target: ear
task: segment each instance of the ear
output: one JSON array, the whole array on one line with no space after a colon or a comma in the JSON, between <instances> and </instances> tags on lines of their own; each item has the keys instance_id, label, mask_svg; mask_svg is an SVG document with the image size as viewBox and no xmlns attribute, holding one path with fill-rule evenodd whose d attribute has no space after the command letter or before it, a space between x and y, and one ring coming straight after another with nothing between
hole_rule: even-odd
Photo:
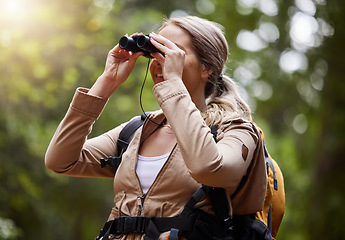
<instances>
[{"instance_id":1,"label":"ear","mask_svg":"<svg viewBox=\"0 0 345 240\"><path fill-rule=\"evenodd\" d=\"M206 67L203 63L201 66L201 78L204 79L208 79L208 78L213 72L213 70L208 67Z\"/></svg>"}]
</instances>

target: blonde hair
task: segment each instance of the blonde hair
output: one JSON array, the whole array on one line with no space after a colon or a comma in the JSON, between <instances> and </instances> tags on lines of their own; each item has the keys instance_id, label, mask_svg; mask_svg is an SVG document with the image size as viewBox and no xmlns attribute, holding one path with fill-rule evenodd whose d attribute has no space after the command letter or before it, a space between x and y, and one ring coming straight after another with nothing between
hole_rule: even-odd
<instances>
[{"instance_id":1,"label":"blonde hair","mask_svg":"<svg viewBox=\"0 0 345 240\"><path fill-rule=\"evenodd\" d=\"M207 102L207 109L205 113L205 120L208 125L231 121L236 118L250 119L250 108L239 95L235 82L229 77L222 74L225 69L228 56L228 45L224 35L223 28L220 24L194 16L188 16L184 17L178 17L165 20L161 28L161 29L170 24L178 26L188 33L191 38L192 45L200 63L205 66L207 70L212 70L205 87L205 95Z\"/></svg>"}]
</instances>

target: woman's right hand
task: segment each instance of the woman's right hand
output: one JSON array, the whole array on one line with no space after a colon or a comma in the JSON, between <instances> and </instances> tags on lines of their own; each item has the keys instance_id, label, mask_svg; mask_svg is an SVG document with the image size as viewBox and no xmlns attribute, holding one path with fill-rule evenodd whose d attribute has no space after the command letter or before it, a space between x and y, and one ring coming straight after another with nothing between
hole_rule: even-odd
<instances>
[{"instance_id":1,"label":"woman's right hand","mask_svg":"<svg viewBox=\"0 0 345 240\"><path fill-rule=\"evenodd\" d=\"M116 90L119 86L125 82L134 68L136 61L143 53L139 52L134 53L121 49L118 43L113 49L109 51L106 62L105 69L101 76L97 80L92 87L89 92L89 94L101 97L109 98Z\"/></svg>"}]
</instances>

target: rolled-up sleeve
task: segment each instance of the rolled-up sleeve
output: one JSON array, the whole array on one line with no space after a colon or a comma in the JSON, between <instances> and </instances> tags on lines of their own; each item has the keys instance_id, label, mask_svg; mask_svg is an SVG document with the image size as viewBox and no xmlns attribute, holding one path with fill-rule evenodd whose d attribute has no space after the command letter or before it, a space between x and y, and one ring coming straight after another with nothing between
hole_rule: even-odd
<instances>
[{"instance_id":1,"label":"rolled-up sleeve","mask_svg":"<svg viewBox=\"0 0 345 240\"><path fill-rule=\"evenodd\" d=\"M45 156L45 163L48 169L58 173L71 176L94 177L98 177L113 178L115 170L109 167L101 168L99 158L106 158L110 155L114 155L116 151L116 139L122 126L119 127L97 137L87 140L87 137L90 133L93 125L100 115L104 108L108 99L95 96L88 94L88 89L82 88L78 88L75 94L68 110L65 116L59 125L50 143Z\"/></svg>"},{"instance_id":2,"label":"rolled-up sleeve","mask_svg":"<svg viewBox=\"0 0 345 240\"><path fill-rule=\"evenodd\" d=\"M154 85L154 93L156 98L175 133L178 143L180 149L186 165L192 177L197 181L204 184L216 187L230 188L235 189L240 183L242 179L247 173L248 168L251 164L254 153L256 150L259 137L251 122L242 120L237 123L233 122L226 128L222 138L218 143L215 142L209 128L205 123L200 112L193 103L181 79L170 79L158 84ZM260 170L264 173L264 162ZM265 186L265 179L263 176L263 186Z\"/></svg>"}]
</instances>

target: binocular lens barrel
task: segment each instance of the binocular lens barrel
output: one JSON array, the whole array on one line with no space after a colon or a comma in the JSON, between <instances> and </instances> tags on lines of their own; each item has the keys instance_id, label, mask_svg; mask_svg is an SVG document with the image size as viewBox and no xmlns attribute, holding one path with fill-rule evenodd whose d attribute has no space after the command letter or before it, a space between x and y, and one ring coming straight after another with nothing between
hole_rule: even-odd
<instances>
[{"instance_id":1,"label":"binocular lens barrel","mask_svg":"<svg viewBox=\"0 0 345 240\"><path fill-rule=\"evenodd\" d=\"M160 51L151 43L150 38L146 35L141 35L139 36L135 36L131 37L123 36L119 41L119 45L122 49L133 52L143 52L144 54L143 56L148 58L152 58L151 54L149 53L158 52L159 52L165 55Z\"/></svg>"},{"instance_id":2,"label":"binocular lens barrel","mask_svg":"<svg viewBox=\"0 0 345 240\"><path fill-rule=\"evenodd\" d=\"M120 48L127 50L127 51L138 52L140 51L140 49L137 45L135 38L131 38L126 36L124 36L119 40L119 44Z\"/></svg>"},{"instance_id":3,"label":"binocular lens barrel","mask_svg":"<svg viewBox=\"0 0 345 240\"><path fill-rule=\"evenodd\" d=\"M159 52L159 51L151 42L149 37L144 35L143 35L139 37L137 41L137 46L140 48L150 52Z\"/></svg>"}]
</instances>

